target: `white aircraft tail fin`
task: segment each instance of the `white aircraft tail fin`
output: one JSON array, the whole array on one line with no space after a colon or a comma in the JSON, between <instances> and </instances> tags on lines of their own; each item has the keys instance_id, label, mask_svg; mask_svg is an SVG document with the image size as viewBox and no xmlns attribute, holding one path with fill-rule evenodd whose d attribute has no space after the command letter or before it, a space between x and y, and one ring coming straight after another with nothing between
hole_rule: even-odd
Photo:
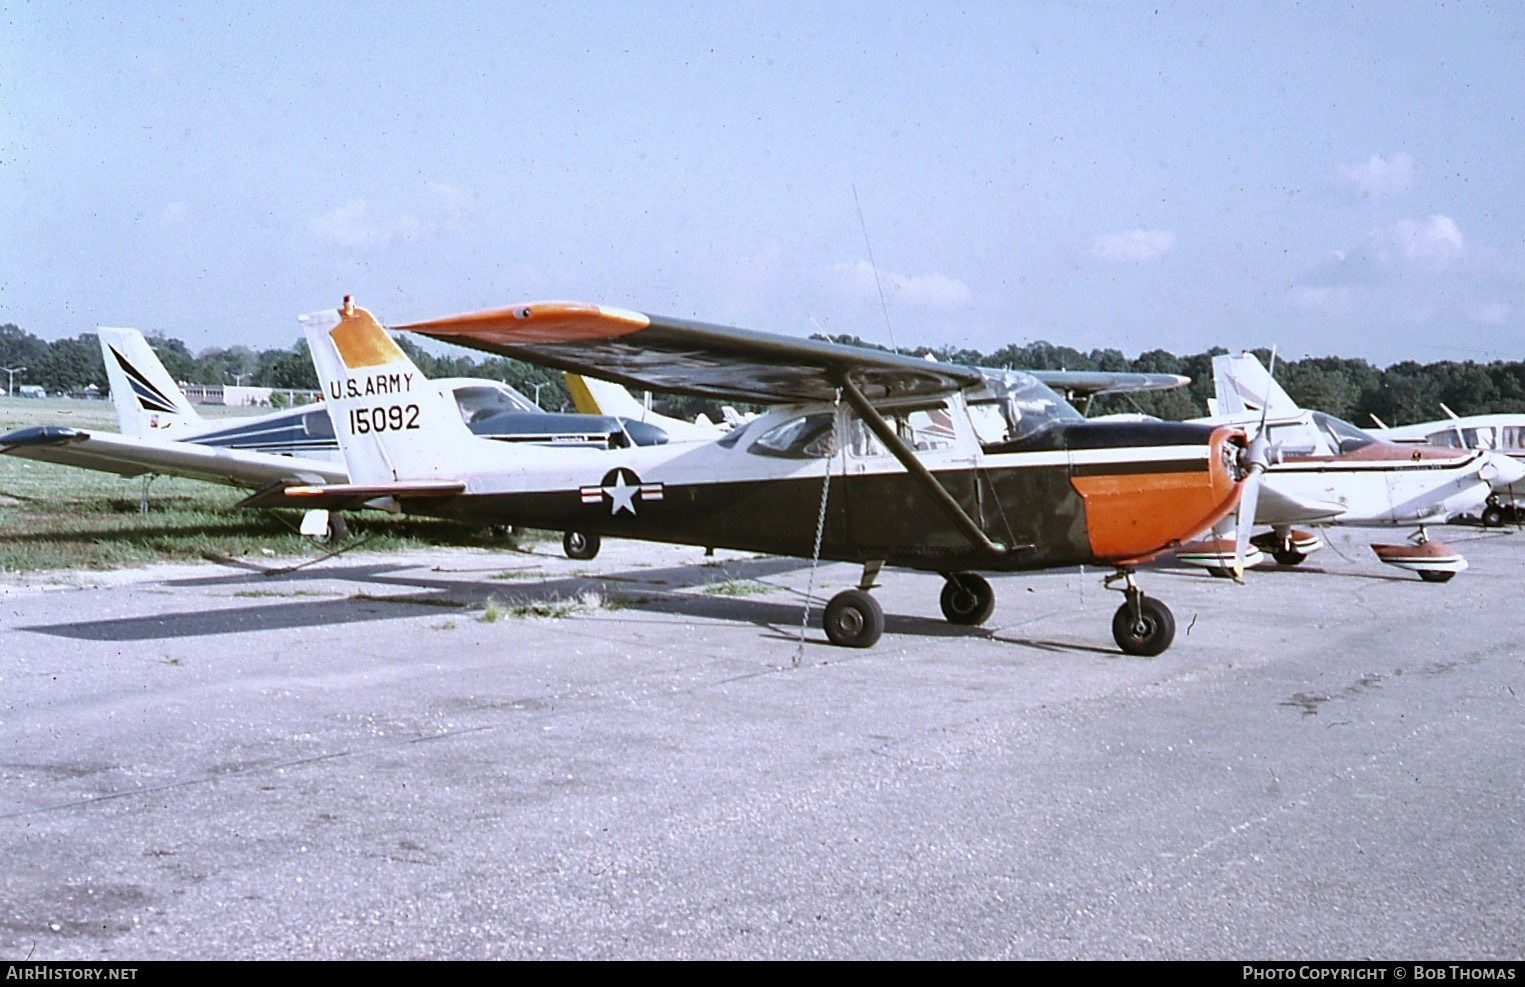
<instances>
[{"instance_id":1,"label":"white aircraft tail fin","mask_svg":"<svg viewBox=\"0 0 1525 987\"><path fill-rule=\"evenodd\" d=\"M1242 353L1237 355L1220 355L1213 358L1214 379L1218 414L1235 417L1250 414L1260 414L1264 405L1267 416L1272 419L1293 417L1301 410L1251 353Z\"/></svg>"},{"instance_id":2,"label":"white aircraft tail fin","mask_svg":"<svg viewBox=\"0 0 1525 987\"><path fill-rule=\"evenodd\" d=\"M328 409L353 485L372 485L448 479L468 466L477 439L463 422L455 402L435 388L370 313L346 299L344 308L300 316Z\"/></svg>"},{"instance_id":3,"label":"white aircraft tail fin","mask_svg":"<svg viewBox=\"0 0 1525 987\"><path fill-rule=\"evenodd\" d=\"M120 433L132 437L141 437L203 425L203 421L169 374L142 334L137 329L98 327L97 331L113 402L118 416Z\"/></svg>"}]
</instances>

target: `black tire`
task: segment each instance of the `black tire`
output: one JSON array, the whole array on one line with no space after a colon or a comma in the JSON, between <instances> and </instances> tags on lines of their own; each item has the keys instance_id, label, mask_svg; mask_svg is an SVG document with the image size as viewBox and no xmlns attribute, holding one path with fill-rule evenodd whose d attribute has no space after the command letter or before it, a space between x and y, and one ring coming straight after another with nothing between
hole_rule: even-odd
<instances>
[{"instance_id":1,"label":"black tire","mask_svg":"<svg viewBox=\"0 0 1525 987\"><path fill-rule=\"evenodd\" d=\"M950 623L965 626L980 626L992 615L995 604L995 594L989 582L980 575L970 572L947 573L940 599L941 611Z\"/></svg>"},{"instance_id":2,"label":"black tire","mask_svg":"<svg viewBox=\"0 0 1525 987\"><path fill-rule=\"evenodd\" d=\"M1207 572L1214 577L1219 578L1231 579L1235 577L1232 569L1227 567L1208 567Z\"/></svg>"},{"instance_id":3,"label":"black tire","mask_svg":"<svg viewBox=\"0 0 1525 987\"><path fill-rule=\"evenodd\" d=\"M1506 522L1506 515L1504 510L1500 505L1488 504L1481 514L1481 519L1484 526L1492 528L1502 527Z\"/></svg>"},{"instance_id":4,"label":"black tire","mask_svg":"<svg viewBox=\"0 0 1525 987\"><path fill-rule=\"evenodd\" d=\"M1271 555L1277 564L1285 566L1297 566L1307 559L1307 554L1288 548L1274 550Z\"/></svg>"},{"instance_id":5,"label":"black tire","mask_svg":"<svg viewBox=\"0 0 1525 987\"><path fill-rule=\"evenodd\" d=\"M1455 572L1434 570L1422 570L1417 573L1423 581L1434 583L1445 583L1452 579L1456 574Z\"/></svg>"},{"instance_id":6,"label":"black tire","mask_svg":"<svg viewBox=\"0 0 1525 987\"><path fill-rule=\"evenodd\" d=\"M564 554L571 559L584 561L593 559L597 556L601 547L601 537L595 534L586 534L581 532L569 531L564 534L563 541Z\"/></svg>"},{"instance_id":7,"label":"black tire","mask_svg":"<svg viewBox=\"0 0 1525 987\"><path fill-rule=\"evenodd\" d=\"M1138 627L1134 624L1131 606L1125 601L1113 617L1112 629L1116 643L1127 654L1146 657L1156 656L1168 649L1173 640L1175 632L1175 622L1172 612L1161 601L1145 596L1140 599L1140 621Z\"/></svg>"},{"instance_id":8,"label":"black tire","mask_svg":"<svg viewBox=\"0 0 1525 987\"><path fill-rule=\"evenodd\" d=\"M830 600L824 611L823 626L828 639L835 645L854 648L870 648L878 641L884 631L884 617L882 609L876 600L867 592L855 589L841 592Z\"/></svg>"}]
</instances>

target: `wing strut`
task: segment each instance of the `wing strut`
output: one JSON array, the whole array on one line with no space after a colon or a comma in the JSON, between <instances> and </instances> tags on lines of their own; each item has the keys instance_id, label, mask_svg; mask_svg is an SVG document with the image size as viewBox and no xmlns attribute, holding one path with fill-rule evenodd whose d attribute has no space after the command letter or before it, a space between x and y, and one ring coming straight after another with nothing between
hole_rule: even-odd
<instances>
[{"instance_id":1,"label":"wing strut","mask_svg":"<svg viewBox=\"0 0 1525 987\"><path fill-rule=\"evenodd\" d=\"M996 555L1004 554L1009 550L1004 544L993 542L917 457L914 450L907 446L894 429L879 414L847 375L843 374L840 379L843 392L849 403L871 430L932 498L942 512L979 548Z\"/></svg>"}]
</instances>

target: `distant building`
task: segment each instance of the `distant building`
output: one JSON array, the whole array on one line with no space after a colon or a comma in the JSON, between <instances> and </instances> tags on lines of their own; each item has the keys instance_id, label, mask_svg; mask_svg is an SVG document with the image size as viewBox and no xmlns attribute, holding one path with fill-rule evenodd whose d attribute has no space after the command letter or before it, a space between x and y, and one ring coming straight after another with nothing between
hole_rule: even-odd
<instances>
[{"instance_id":1,"label":"distant building","mask_svg":"<svg viewBox=\"0 0 1525 987\"><path fill-rule=\"evenodd\" d=\"M201 385L181 384L182 389L191 404L221 405L231 407L266 406L283 402L287 406L296 406L314 403L321 399L318 391L225 385Z\"/></svg>"}]
</instances>

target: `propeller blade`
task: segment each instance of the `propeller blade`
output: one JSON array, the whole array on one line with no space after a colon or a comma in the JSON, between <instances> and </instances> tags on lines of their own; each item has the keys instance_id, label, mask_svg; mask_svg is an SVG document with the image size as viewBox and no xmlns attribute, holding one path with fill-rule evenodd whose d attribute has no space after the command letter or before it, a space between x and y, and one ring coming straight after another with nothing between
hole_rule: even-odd
<instances>
[{"instance_id":1,"label":"propeller blade","mask_svg":"<svg viewBox=\"0 0 1525 987\"><path fill-rule=\"evenodd\" d=\"M1241 462L1247 474L1242 482L1239 502L1236 511L1236 548L1233 569L1234 579L1242 581L1245 559L1254 523L1262 479L1271 461L1272 451L1263 427L1261 432L1252 439L1241 454Z\"/></svg>"}]
</instances>

